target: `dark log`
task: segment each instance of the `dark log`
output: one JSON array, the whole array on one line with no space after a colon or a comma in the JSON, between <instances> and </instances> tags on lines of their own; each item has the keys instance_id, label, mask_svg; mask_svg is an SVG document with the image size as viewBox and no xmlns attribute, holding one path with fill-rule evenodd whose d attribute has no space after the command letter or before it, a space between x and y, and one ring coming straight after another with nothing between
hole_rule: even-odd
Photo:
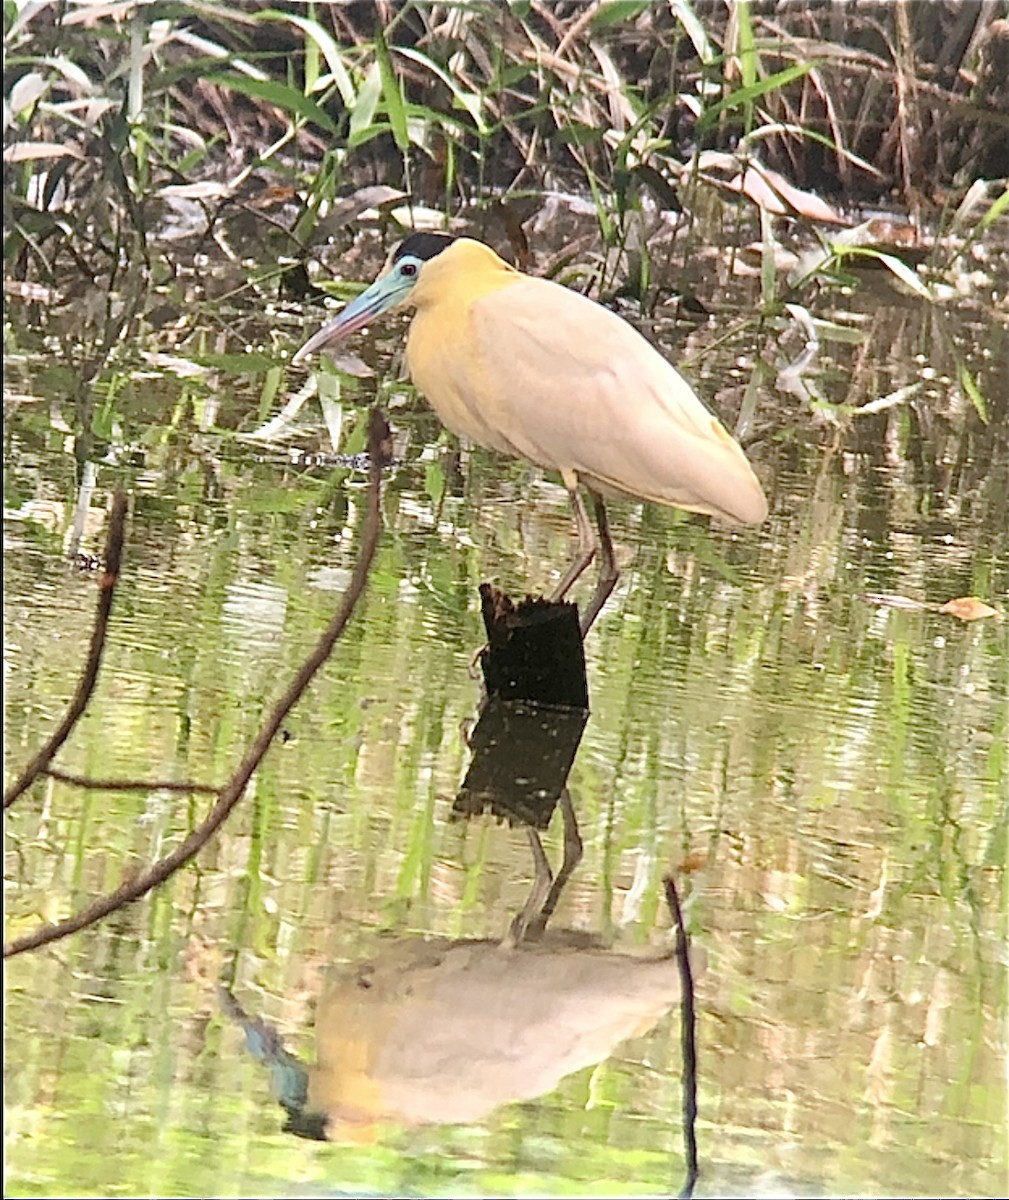
<instances>
[{"instance_id":1,"label":"dark log","mask_svg":"<svg viewBox=\"0 0 1009 1200\"><path fill-rule=\"evenodd\" d=\"M489 643L479 655L488 697L506 700L522 700L554 707L587 710L589 705L584 656L577 606L573 603L527 598L516 606L509 596L486 583L480 586L482 613Z\"/></svg>"}]
</instances>

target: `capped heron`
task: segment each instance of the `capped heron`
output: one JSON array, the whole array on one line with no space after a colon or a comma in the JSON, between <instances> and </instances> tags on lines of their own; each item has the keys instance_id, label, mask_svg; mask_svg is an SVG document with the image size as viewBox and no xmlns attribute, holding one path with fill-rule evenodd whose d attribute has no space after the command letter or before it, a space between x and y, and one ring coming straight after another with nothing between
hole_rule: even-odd
<instances>
[{"instance_id":1,"label":"capped heron","mask_svg":"<svg viewBox=\"0 0 1009 1200\"><path fill-rule=\"evenodd\" d=\"M761 523L768 511L762 488L741 448L673 367L636 329L612 311L561 285L519 272L480 241L441 233L413 233L393 249L382 275L298 350L295 363L361 328L387 309L406 304L416 309L409 331L406 354L410 375L446 427L475 443L558 472L571 497L577 525L578 552L551 597L560 601L595 557L601 561L597 586L580 624L585 635L619 578L602 497L613 495L678 507L746 524ZM592 494L599 538L593 534L579 486Z\"/></svg>"}]
</instances>

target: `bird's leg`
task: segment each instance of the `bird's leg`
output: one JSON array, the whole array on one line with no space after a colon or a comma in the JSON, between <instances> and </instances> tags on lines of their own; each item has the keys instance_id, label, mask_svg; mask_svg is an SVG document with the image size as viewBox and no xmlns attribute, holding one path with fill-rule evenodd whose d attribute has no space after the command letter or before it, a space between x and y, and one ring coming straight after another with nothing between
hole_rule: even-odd
<instances>
[{"instance_id":1,"label":"bird's leg","mask_svg":"<svg viewBox=\"0 0 1009 1200\"><path fill-rule=\"evenodd\" d=\"M604 503L601 497L593 493L594 508L599 535L598 546L600 553L600 569L595 590L581 621L581 632L583 640L610 595L619 577Z\"/></svg>"},{"instance_id":2,"label":"bird's leg","mask_svg":"<svg viewBox=\"0 0 1009 1200\"><path fill-rule=\"evenodd\" d=\"M570 496L575 515L578 537L578 552L561 581L550 598L552 602L560 602L576 581L590 564L596 552L596 541L593 536L587 512L578 488L577 478L573 475L570 479L565 476L564 481Z\"/></svg>"},{"instance_id":3,"label":"bird's leg","mask_svg":"<svg viewBox=\"0 0 1009 1200\"><path fill-rule=\"evenodd\" d=\"M535 919L528 921L524 936L531 940L542 936L548 921L553 914L566 884L583 857L583 844L578 827L577 819L568 789L566 786L562 791L560 798L564 829L564 847L562 864L550 887L548 895Z\"/></svg>"},{"instance_id":4,"label":"bird's leg","mask_svg":"<svg viewBox=\"0 0 1009 1200\"><path fill-rule=\"evenodd\" d=\"M535 865L535 877L533 887L527 900L520 913L514 918L502 944L503 948L513 949L523 941L534 916L541 911L548 898L553 877L537 830L530 826L527 831Z\"/></svg>"}]
</instances>

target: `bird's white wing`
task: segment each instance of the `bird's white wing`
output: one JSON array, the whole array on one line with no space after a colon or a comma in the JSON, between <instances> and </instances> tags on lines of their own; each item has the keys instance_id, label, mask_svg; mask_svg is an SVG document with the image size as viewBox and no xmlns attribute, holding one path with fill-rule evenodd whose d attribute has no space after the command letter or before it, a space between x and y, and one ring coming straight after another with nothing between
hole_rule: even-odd
<instances>
[{"instance_id":1,"label":"bird's white wing","mask_svg":"<svg viewBox=\"0 0 1009 1200\"><path fill-rule=\"evenodd\" d=\"M471 351L459 385L467 403L496 434L493 443L600 489L747 522L759 522L766 514L766 502L758 482L740 448L669 363L633 327L609 310L566 288L541 279L526 278L474 301L470 314Z\"/></svg>"}]
</instances>

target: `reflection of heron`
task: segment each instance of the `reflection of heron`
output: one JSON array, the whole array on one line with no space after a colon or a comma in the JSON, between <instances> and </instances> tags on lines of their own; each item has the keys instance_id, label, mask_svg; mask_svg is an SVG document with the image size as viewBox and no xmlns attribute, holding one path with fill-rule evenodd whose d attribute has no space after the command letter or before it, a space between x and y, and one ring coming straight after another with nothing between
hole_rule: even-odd
<instances>
[{"instance_id":1,"label":"reflection of heron","mask_svg":"<svg viewBox=\"0 0 1009 1200\"><path fill-rule=\"evenodd\" d=\"M622 495L747 523L762 522L768 510L762 489L740 447L668 362L629 324L609 310L564 287L516 271L480 241L423 232L409 236L398 246L381 276L299 350L295 362L362 327L385 310L404 303L416 308L407 346L407 361L413 379L447 427L479 444L559 472L573 502L578 532L578 552L552 597L561 599L597 554L601 562L598 582L581 624L587 631L618 578L602 495ZM594 538L578 485L583 484L592 493L598 530Z\"/></svg>"},{"instance_id":2,"label":"reflection of heron","mask_svg":"<svg viewBox=\"0 0 1009 1200\"><path fill-rule=\"evenodd\" d=\"M584 848L569 791L565 785L560 794L564 834L562 863L555 877L552 871L537 830L530 825L527 830L535 871L533 888L523 908L513 920L504 944L516 946L527 939L534 940L541 937L568 881L583 857Z\"/></svg>"},{"instance_id":3,"label":"reflection of heron","mask_svg":"<svg viewBox=\"0 0 1009 1200\"><path fill-rule=\"evenodd\" d=\"M667 955L646 957L608 951L552 935L542 944L509 949L487 941L396 939L383 944L371 960L345 968L319 1001L316 1020L317 1062L313 1068L297 1062L266 1023L248 1016L223 988L223 1008L245 1031L250 1052L270 1069L277 1098L289 1115L288 1129L305 1136L354 1141L372 1140L383 1122L408 1126L479 1121L501 1104L538 1097L554 1089L566 1075L609 1057L623 1040L646 1033L679 998L679 977L675 960Z\"/></svg>"}]
</instances>

